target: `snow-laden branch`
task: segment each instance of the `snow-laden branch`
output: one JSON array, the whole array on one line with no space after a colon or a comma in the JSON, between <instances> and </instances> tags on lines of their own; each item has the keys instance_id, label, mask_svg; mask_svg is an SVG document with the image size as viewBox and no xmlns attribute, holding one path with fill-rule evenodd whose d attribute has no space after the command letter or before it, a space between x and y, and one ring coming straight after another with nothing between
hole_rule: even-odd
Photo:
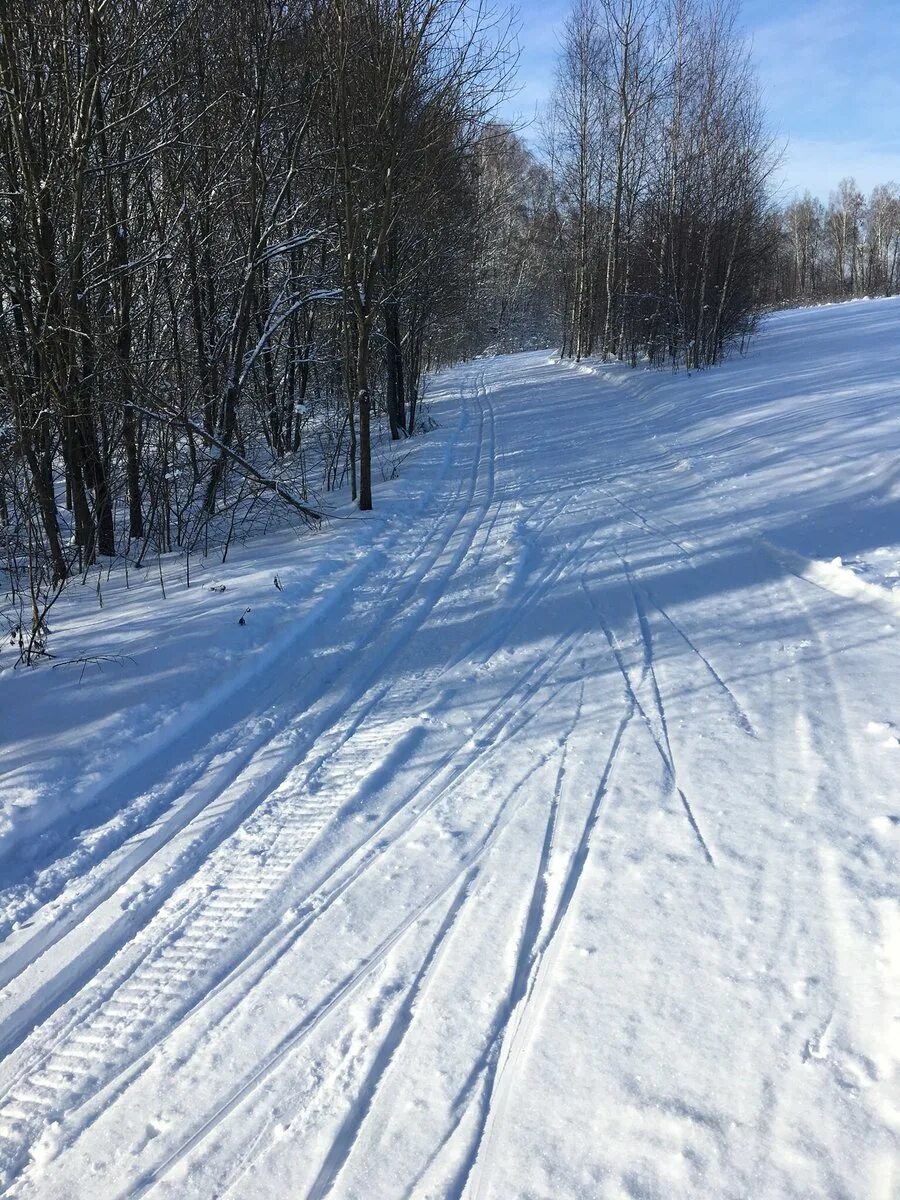
<instances>
[{"instance_id":1,"label":"snow-laden branch","mask_svg":"<svg viewBox=\"0 0 900 1200\"><path fill-rule=\"evenodd\" d=\"M327 290L319 289L314 292L306 294L292 303L277 319L272 320L270 316L255 346L245 358L243 368L238 380L238 388L242 389L251 370L257 359L277 330L296 312L310 303L327 299L341 298L342 293L340 289Z\"/></svg>"}]
</instances>

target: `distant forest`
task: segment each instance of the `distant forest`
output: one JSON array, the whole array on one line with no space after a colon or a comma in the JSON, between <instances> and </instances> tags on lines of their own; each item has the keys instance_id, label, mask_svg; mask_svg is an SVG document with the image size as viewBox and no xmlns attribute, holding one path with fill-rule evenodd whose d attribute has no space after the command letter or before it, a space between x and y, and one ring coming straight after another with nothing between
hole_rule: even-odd
<instances>
[{"instance_id":1,"label":"distant forest","mask_svg":"<svg viewBox=\"0 0 900 1200\"><path fill-rule=\"evenodd\" d=\"M830 196L827 205L809 194L772 214L778 247L769 300L774 304L788 305L867 296L891 296L900 291L900 189L894 182L875 186L867 200L852 178L844 178Z\"/></svg>"}]
</instances>

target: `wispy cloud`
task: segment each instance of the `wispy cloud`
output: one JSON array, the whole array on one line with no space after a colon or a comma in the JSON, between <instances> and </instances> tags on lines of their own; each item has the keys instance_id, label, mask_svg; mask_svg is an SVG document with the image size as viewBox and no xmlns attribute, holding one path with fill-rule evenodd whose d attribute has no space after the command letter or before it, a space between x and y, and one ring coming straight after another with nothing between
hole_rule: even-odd
<instances>
[{"instance_id":1,"label":"wispy cloud","mask_svg":"<svg viewBox=\"0 0 900 1200\"><path fill-rule=\"evenodd\" d=\"M789 141L781 173L787 192L808 190L824 198L842 176L854 176L862 189L868 192L875 183L900 178L900 127L895 116L900 109L900 79L895 66L900 56L900 41L895 0L785 0L777 5L772 0L746 0L744 16L773 129Z\"/></svg>"}]
</instances>

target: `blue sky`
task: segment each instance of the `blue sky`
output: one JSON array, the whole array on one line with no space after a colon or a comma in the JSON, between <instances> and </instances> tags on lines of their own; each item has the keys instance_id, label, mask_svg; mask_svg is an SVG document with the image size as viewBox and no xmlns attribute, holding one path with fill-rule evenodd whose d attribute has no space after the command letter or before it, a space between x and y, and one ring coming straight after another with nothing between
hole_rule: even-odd
<instances>
[{"instance_id":1,"label":"blue sky","mask_svg":"<svg viewBox=\"0 0 900 1200\"><path fill-rule=\"evenodd\" d=\"M742 19L759 73L772 130L787 147L778 176L779 190L786 198L807 188L824 199L842 176L853 175L864 192L879 182L900 181L900 0L742 0ZM519 5L521 54L518 95L506 104L503 115L529 121L550 90L558 35L569 5L567 0L522 0Z\"/></svg>"}]
</instances>

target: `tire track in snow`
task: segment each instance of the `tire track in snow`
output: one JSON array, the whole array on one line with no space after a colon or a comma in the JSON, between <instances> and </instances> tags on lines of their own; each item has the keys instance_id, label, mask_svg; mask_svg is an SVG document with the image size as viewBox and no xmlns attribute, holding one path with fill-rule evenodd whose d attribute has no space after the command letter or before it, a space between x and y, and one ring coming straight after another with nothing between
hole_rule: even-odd
<instances>
[{"instance_id":1,"label":"tire track in snow","mask_svg":"<svg viewBox=\"0 0 900 1200\"><path fill-rule=\"evenodd\" d=\"M462 898L471 893L474 879L486 854L506 827L516 808L516 802L525 784L548 760L540 755L503 798L486 832L478 844L463 857L455 873L436 893L405 915L403 919L364 959L285 1035L259 1065L200 1126L161 1162L121 1193L120 1200L137 1200L158 1183L164 1175L200 1144L253 1092L268 1079L290 1052L300 1045L342 1001L350 997L375 971L409 931L417 926L463 879L467 884ZM554 703L569 683L558 686L547 700ZM279 957L290 947L282 947L279 952Z\"/></svg>"},{"instance_id":2,"label":"tire track in snow","mask_svg":"<svg viewBox=\"0 0 900 1200\"><path fill-rule=\"evenodd\" d=\"M298 851L320 831L327 818L318 803L302 807L295 805L292 817L296 827L279 834L287 855L281 863L270 855L266 863L267 885L260 892L258 863L252 860L246 870L236 869L212 898L201 905L187 934L166 929L128 978L124 992L121 985L94 1010L93 1024L86 1028L82 1019L76 1034L59 1051L62 1067L45 1058L44 1078L21 1077L0 1117L6 1117L5 1132L19 1143L23 1124L33 1125L39 1113L43 1123L68 1107L71 1098L83 1104L86 1094L94 1094L129 1068L128 1059L154 1045L153 1019L147 1030L147 1011L153 1011L167 1029L196 1007L194 1003L185 1004L185 991L221 962L223 951L254 910L267 903L273 877L277 881L295 861ZM489 495L480 507L465 545L458 551L434 592L433 608L471 544L491 502ZM537 596L575 559L575 551L570 550L537 582L531 592ZM454 767L454 774L433 802L450 787L456 785L482 756L476 744L476 755L459 773ZM471 509L483 455L480 450L461 518ZM490 729L485 750L493 752L503 744L496 739L506 720ZM348 887L369 864L364 861L340 888ZM322 914L340 892L315 908L315 916ZM209 986L193 987L202 997L210 992ZM525 722L519 721L508 733L512 738ZM448 545L460 523L442 541ZM117 1038L128 1042L127 1051L115 1043ZM522 604L511 617L515 619L527 605ZM432 557L432 564L442 554L442 548ZM370 841L384 830L381 825Z\"/></svg>"},{"instance_id":3,"label":"tire track in snow","mask_svg":"<svg viewBox=\"0 0 900 1200\"><path fill-rule=\"evenodd\" d=\"M225 1012L229 1012L237 1007L248 993L309 930L368 868L372 866L387 847L373 834L369 840L375 842L372 852L347 875L339 879L332 889L301 906L295 921L289 926L277 917L273 923L277 934L275 941L267 941L265 936L257 947L231 971L167 1026L166 1037L174 1032L186 1019L244 977L249 977L243 990L234 997ZM119 1076L125 1076L123 1086L133 1080L160 1043L152 1042L131 1065L120 1066L103 1085L98 1084L95 1094L105 1093L108 1103L110 1088ZM81 1012L70 1024L69 1031L84 1028L85 1014ZM53 1071L52 1052L46 1056L43 1063L48 1075ZM537 713L532 713L521 721L514 732L520 732ZM83 1108L90 1097L83 1094L73 1102ZM25 1086L34 1093L39 1090L39 1085L32 1078ZM95 1013L102 1009L105 999L93 1009ZM72 1058L86 1062L77 1052ZM348 860L358 851L358 847L348 854ZM553 692L548 700L554 700L558 692ZM94 1037L91 1044L99 1045L100 1041ZM496 745L501 750L505 741ZM66 1040L61 1038L58 1045Z\"/></svg>"},{"instance_id":4,"label":"tire track in snow","mask_svg":"<svg viewBox=\"0 0 900 1200\"><path fill-rule=\"evenodd\" d=\"M122 1047L116 1045L115 1034L122 1037L122 1022L132 1031L128 1043L142 1048L147 1038L137 1032L148 1024L148 995L165 991L172 980L185 986L208 973L251 914L294 867L298 855L334 816L343 798L336 797L329 806L318 799L295 802L281 818L274 835L283 844L267 857L266 882L260 885L258 857L231 872L225 888L206 902L205 911L194 922L191 936L181 935L172 943L166 931L126 980L118 1014L112 1011L113 999L108 999L106 1010L93 1017L97 1032L84 1028L84 1020L67 1045L54 1053L63 1061L46 1066L40 1078L20 1077L0 1107L0 1169L9 1178L22 1166L35 1124L44 1126L87 1090L94 1091L110 1072L119 1074ZM343 697L326 710L308 741L313 744L321 731L335 725L355 697L378 677L385 660L426 618L467 552L486 511L486 504L476 510L474 523L426 598L402 624L360 681L348 686ZM395 603L399 610L447 548L470 511L485 455L485 413L482 406L477 452L468 490L458 518ZM133 913L118 919L114 932L125 927L125 939L114 936L78 964L81 984L135 935ZM265 792L250 789L254 809L283 782L292 767L281 762L264 775ZM194 856L167 888L157 889L152 910L159 913L183 877L197 868ZM53 1009L55 996L44 994L42 1015L36 1015L33 1004L20 1009L19 1029L46 1018ZM169 1020L185 999L175 990L167 1004L157 1003L157 1025ZM213 850L249 815L250 805L238 806L238 819L221 826ZM80 982L65 971L58 991L70 993ZM97 1071L100 1054L91 1052L92 1044L108 1056ZM487 457L493 457L493 432L487 442ZM12 1036L8 1017L4 1035L8 1046ZM393 751L402 760L403 745ZM143 926L151 914L145 905ZM284 837L285 820L291 836Z\"/></svg>"},{"instance_id":5,"label":"tire track in snow","mask_svg":"<svg viewBox=\"0 0 900 1200\"><path fill-rule=\"evenodd\" d=\"M285 694L277 696L266 712L274 707L283 713L276 721L262 722L258 733L221 768L208 773L188 785L188 800L144 830L130 835L121 852L107 855L104 878L95 883L87 895L74 898L67 910L60 913L58 904L47 921L39 922L40 911L19 914L21 920L39 924L0 965L0 985L8 984L86 918L195 820L214 798L246 774L255 757L272 745L276 737L288 730L296 719L325 695L332 679L315 678L315 663L299 683L311 678L315 680L312 694L304 694L290 706L279 705ZM460 507L446 537L418 570L418 551L408 559L398 580L407 580L398 608L415 590L422 577L438 558L469 511L468 499ZM348 574L348 584L310 615L317 620L301 622L301 635L325 616L342 596L353 593L353 584L364 581L371 566L368 560ZM212 851L248 813L240 812L236 824L209 833L203 843L195 848L195 858ZM351 660L369 644L368 629L364 626L347 657ZM5 1021L0 1028L0 1044L8 1054L13 1040ZM477 476L483 442L483 424L479 431L474 470ZM434 537L431 529L420 539L419 546L425 548ZM250 798L258 804L266 795ZM289 744L285 753L295 753ZM400 528L390 544L399 538Z\"/></svg>"},{"instance_id":6,"label":"tire track in snow","mask_svg":"<svg viewBox=\"0 0 900 1200\"><path fill-rule=\"evenodd\" d=\"M384 1057L379 1057L380 1068L377 1079L372 1079L372 1075L367 1075L367 1090L371 1092L370 1101L379 1086L380 1078L385 1072L394 1058L394 1054ZM575 552L571 551L565 558L565 563L552 569L547 576L538 582L540 590L544 590L550 583L553 578L558 576L562 570L562 565L570 565L575 556ZM366 1105L360 1116L360 1126L356 1127L353 1136L353 1146L359 1137L361 1126L361 1122L365 1120L369 1105ZM557 796L554 800L553 819L553 824L556 824L556 805L558 801L558 792L563 773L561 773L557 782ZM330 1171L327 1177L329 1181L328 1188L330 1188L334 1182L337 1174L340 1174L340 1169ZM558 659L554 666L558 666L561 661L571 652L571 637L559 642L565 641L569 646L562 658ZM346 1145L348 1138L347 1129L342 1126L342 1133L339 1139L342 1145ZM582 695L578 702L576 718L573 727L577 721L577 714L580 714L583 701L583 682L582 684ZM351 1146L346 1153L341 1153L341 1164L346 1163L347 1157L348 1159ZM504 744L510 740L519 731L517 730L508 738L504 739ZM569 734L565 734L565 736L561 739L564 746L568 740ZM545 527L553 521L555 517L551 516L545 523ZM359 1106L355 1106L354 1111L360 1113ZM534 669L534 665L528 669L530 674ZM535 715L540 715L535 713L527 719L529 721ZM319 1182L319 1188L325 1185L321 1182ZM546 873L541 870L541 877ZM334 1159L331 1159L332 1165L334 1167ZM496 749L500 749L500 745L496 745ZM398 1042L394 1049L398 1049ZM403 1027L405 1031L408 1024ZM522 722L522 726L528 722Z\"/></svg>"},{"instance_id":7,"label":"tire track in snow","mask_svg":"<svg viewBox=\"0 0 900 1200\"><path fill-rule=\"evenodd\" d=\"M407 577L411 577L413 582L407 583L401 598L403 602L413 593L424 577L444 551L466 516L471 510L471 501L484 456L483 447L484 413L482 409L477 445L473 457L474 467L471 474L469 491L462 501L453 523L448 527L436 549L431 552L425 566L416 571L410 570L418 561L420 550L434 542L433 530L429 529L420 539L419 546L407 559L399 577L400 583ZM6 979L0 976L0 982L7 982L13 972L21 972L30 960L19 957L8 967ZM299 713L308 708L311 702L307 695L301 704L295 706L283 722L286 726ZM65 921L56 915L54 922L54 933L58 939ZM364 633L350 650L364 648L369 638ZM269 722L262 745L268 745L273 739L272 726ZM43 943L35 952L32 959L47 950L52 943ZM118 873L118 883L123 882L126 875L123 867ZM381 546L377 551L382 557L387 547ZM463 486L461 482L456 494L457 500ZM306 677L313 675L315 668L310 668ZM364 579L366 567L364 563L361 574ZM398 539L396 534L391 540L390 545ZM296 689L296 683L292 681L291 690ZM304 623L303 632L307 632L307 627ZM357 571L352 576L357 579ZM381 612L379 619L384 620Z\"/></svg>"},{"instance_id":8,"label":"tire track in snow","mask_svg":"<svg viewBox=\"0 0 900 1200\"><path fill-rule=\"evenodd\" d=\"M528 712L523 703L534 698L550 677L571 654L576 634L562 635L547 652L533 663L525 674L495 703L468 740L474 752L462 766L453 761L456 756L452 751L447 760L433 769L428 778L432 780L447 775L438 791L424 803L420 803L401 829L391 829L389 840L383 836L390 817L372 832L364 845L370 847L370 852L320 900L313 901L311 910L301 921L296 929L281 937L281 944L274 952L268 951L267 970L294 945L299 939L362 874L376 863L378 858L419 820L444 795L462 782L484 757L500 752L532 719L543 711L545 704L533 712ZM421 798L422 786L421 781L396 808L395 813L403 815L412 798ZM490 842L501 830L495 826L489 836ZM493 717L497 717L486 731L481 730ZM360 850L356 847L347 857L352 859ZM536 680L530 680L540 670Z\"/></svg>"},{"instance_id":9,"label":"tire track in snow","mask_svg":"<svg viewBox=\"0 0 900 1200\"><path fill-rule=\"evenodd\" d=\"M289 936L291 944L328 910L335 901L372 866L391 844L384 836L387 830L395 838L406 832L485 759L500 751L541 712L529 712L524 706L543 686L552 671L562 663L570 651L572 637L560 639L553 649L559 652L550 661L553 651L542 658L492 707L469 737L468 743L474 750L461 767L453 761L459 750L449 752L427 775L424 781L420 780L368 835L366 839L350 848L313 887L300 907L299 923L292 928ZM424 789L439 781L438 791L415 809L401 829L393 829L393 823L414 799L420 799ZM236 971L230 973L198 1002L203 1003L253 965L261 955L251 954ZM526 690L524 697L519 695L522 684L541 666L548 667ZM83 1011L73 1019L69 1028L76 1028L86 1017ZM499 736L513 716L520 718L504 736ZM482 732L483 727L494 715L499 717L489 731ZM281 925L281 918L275 918L267 933ZM108 998L120 984L118 980L104 999ZM254 924L254 936L258 936L259 926ZM203 904L204 896L191 911ZM266 954L271 953L271 947L266 947ZM341 874L349 866L349 873ZM325 885L334 880L330 888Z\"/></svg>"},{"instance_id":10,"label":"tire track in snow","mask_svg":"<svg viewBox=\"0 0 900 1200\"><path fill-rule=\"evenodd\" d=\"M474 851L465 857L463 866L446 887L452 887L467 864L472 863L466 882L467 897L471 897L487 855L528 800L519 797L522 790L539 770L547 764L550 755L542 754L527 769L502 800L485 836ZM341 1161L340 1169L328 1174L330 1181L324 1195L330 1194L360 1135L387 1073L396 1060L412 1020L402 1020L402 1036L393 1039L393 1052L389 1054L378 1052L377 1059L379 1070L367 1072L365 1078L369 1103L364 1106L354 1103L353 1110L358 1119L353 1125L341 1123L341 1132L351 1144L346 1153L340 1155ZM433 955L425 971L419 970L414 976L418 1007L424 1000L424 994L437 965ZM555 703L572 682L567 682L558 686L549 699ZM225 1190L226 1194L235 1186L237 1179L232 1177ZM392 1021L390 1029L394 1031L396 1022Z\"/></svg>"},{"instance_id":11,"label":"tire track in snow","mask_svg":"<svg viewBox=\"0 0 900 1200\"><path fill-rule=\"evenodd\" d=\"M51 1050L19 1077L0 1108L0 1157L7 1182L22 1168L30 1145L51 1121L90 1098L157 1046L156 1028L166 1036L211 996L208 981L221 967L226 948L237 938L230 958L240 958L243 948L238 936L255 910L266 910L296 864L297 841L288 839L280 862L261 861L251 852L245 854L246 866L233 868L223 889L198 905L191 929L172 941L167 929L154 945L162 947L158 954L151 949L121 986L117 983L88 1014L80 1011ZM452 752L406 794L359 846L353 847L330 874L338 879L330 888L319 883L304 903L298 924L282 936L282 943L267 967L287 952L378 859L403 834L448 793L464 781L483 759L499 752L543 710L529 711L527 705L570 654L575 634L562 638L491 708L469 739L471 751L461 766ZM422 792L435 783L436 791L422 802ZM419 800L415 813L405 813L412 800ZM193 981L193 998L183 994ZM396 827L395 819L406 814L407 820ZM406 750L394 747L401 760ZM241 971L254 965L248 960Z\"/></svg>"},{"instance_id":12,"label":"tire track in snow","mask_svg":"<svg viewBox=\"0 0 900 1200\"><path fill-rule=\"evenodd\" d=\"M244 952L257 926L250 923L253 914L265 909L294 870L297 857L327 821L330 813L314 800L292 813L291 837L261 865L257 856L249 854L230 871L225 880L192 905L183 920L178 913L175 928L165 926L127 975L102 992L86 1013L83 1008L37 1064L31 1064L11 1085L0 1107L0 1157L7 1180L14 1174L40 1130L105 1086L158 1044L160 1032L166 1037L205 998L226 966ZM400 762L409 751L409 742L401 740L391 753ZM391 769L389 760L376 765L371 775Z\"/></svg>"}]
</instances>

